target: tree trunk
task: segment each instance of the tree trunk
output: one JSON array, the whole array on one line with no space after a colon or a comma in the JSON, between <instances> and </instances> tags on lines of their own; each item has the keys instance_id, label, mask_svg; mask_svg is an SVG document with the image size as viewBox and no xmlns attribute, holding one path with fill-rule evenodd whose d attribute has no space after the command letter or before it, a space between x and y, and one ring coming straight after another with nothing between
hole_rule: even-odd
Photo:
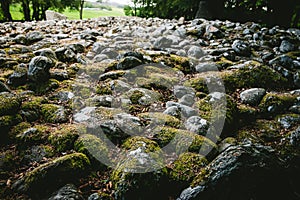
<instances>
[{"instance_id":1,"label":"tree trunk","mask_svg":"<svg viewBox=\"0 0 300 200\"><path fill-rule=\"evenodd\" d=\"M200 0L197 12L195 18L215 19L222 19L223 17L224 4L224 0Z\"/></svg>"},{"instance_id":2,"label":"tree trunk","mask_svg":"<svg viewBox=\"0 0 300 200\"><path fill-rule=\"evenodd\" d=\"M10 7L10 2L11 4L10 0L2 0L0 1L1 5L1 9L2 9L5 20L10 21L12 21L12 18L9 7Z\"/></svg>"},{"instance_id":3,"label":"tree trunk","mask_svg":"<svg viewBox=\"0 0 300 200\"><path fill-rule=\"evenodd\" d=\"M83 12L84 4L84 0L81 0L80 3L80 18L82 21L83 17Z\"/></svg>"},{"instance_id":4,"label":"tree trunk","mask_svg":"<svg viewBox=\"0 0 300 200\"><path fill-rule=\"evenodd\" d=\"M22 3L22 7L25 21L30 21L30 11L29 2L30 4L29 0L23 0Z\"/></svg>"}]
</instances>

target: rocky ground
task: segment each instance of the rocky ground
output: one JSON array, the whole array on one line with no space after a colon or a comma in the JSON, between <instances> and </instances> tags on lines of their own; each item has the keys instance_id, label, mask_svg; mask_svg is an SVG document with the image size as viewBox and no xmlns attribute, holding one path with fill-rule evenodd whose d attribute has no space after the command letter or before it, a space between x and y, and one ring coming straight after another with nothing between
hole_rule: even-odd
<instances>
[{"instance_id":1,"label":"rocky ground","mask_svg":"<svg viewBox=\"0 0 300 200\"><path fill-rule=\"evenodd\" d=\"M77 21L50 21L0 24L0 144L0 199L180 199L228 199L232 200L249 199L300 199L300 125L300 29L268 28L252 22L243 24L226 21L208 21L200 18L193 21L131 18L118 18L105 18Z\"/></svg>"}]
</instances>

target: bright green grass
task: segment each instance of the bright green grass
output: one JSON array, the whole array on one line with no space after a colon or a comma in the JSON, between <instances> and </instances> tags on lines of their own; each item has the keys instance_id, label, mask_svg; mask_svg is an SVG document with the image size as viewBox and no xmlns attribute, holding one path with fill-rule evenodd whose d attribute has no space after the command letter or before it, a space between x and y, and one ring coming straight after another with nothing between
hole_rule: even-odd
<instances>
[{"instance_id":1,"label":"bright green grass","mask_svg":"<svg viewBox=\"0 0 300 200\"><path fill-rule=\"evenodd\" d=\"M112 10L113 11L104 10L88 9L84 9L83 14L83 18L86 19L91 18L95 18L103 16L125 16L124 12L122 8L117 8L113 7ZM62 13L68 17L68 19L79 19L79 11L70 10L66 10L66 11Z\"/></svg>"},{"instance_id":2,"label":"bright green grass","mask_svg":"<svg viewBox=\"0 0 300 200\"><path fill-rule=\"evenodd\" d=\"M123 9L121 8L112 7L112 11L104 10L86 9L84 9L83 13L83 17L84 19L101 17L104 16L125 16ZM21 20L24 18L23 15L22 11L21 6L20 4L14 4L10 6L10 10L13 18L15 20ZM68 19L79 19L79 11L75 10L71 10L67 9L62 13L68 17Z\"/></svg>"}]
</instances>

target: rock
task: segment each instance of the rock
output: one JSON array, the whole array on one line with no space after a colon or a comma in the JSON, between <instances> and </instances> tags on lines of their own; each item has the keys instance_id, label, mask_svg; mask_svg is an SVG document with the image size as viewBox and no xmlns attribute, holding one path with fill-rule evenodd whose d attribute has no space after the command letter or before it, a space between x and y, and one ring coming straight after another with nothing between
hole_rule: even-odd
<instances>
[{"instance_id":1,"label":"rock","mask_svg":"<svg viewBox=\"0 0 300 200\"><path fill-rule=\"evenodd\" d=\"M61 188L56 192L49 198L47 199L50 200L82 200L84 199L80 193L77 189L75 185L71 184L67 184Z\"/></svg>"},{"instance_id":2,"label":"rock","mask_svg":"<svg viewBox=\"0 0 300 200\"><path fill-rule=\"evenodd\" d=\"M92 101L95 105L96 106L111 107L113 102L114 97L110 95L107 95L103 96L96 96L92 98Z\"/></svg>"},{"instance_id":3,"label":"rock","mask_svg":"<svg viewBox=\"0 0 300 200\"><path fill-rule=\"evenodd\" d=\"M117 69L120 70L133 69L131 68L137 67L143 64L142 61L135 57L126 57L120 61L117 66Z\"/></svg>"},{"instance_id":4,"label":"rock","mask_svg":"<svg viewBox=\"0 0 300 200\"><path fill-rule=\"evenodd\" d=\"M185 95L189 94L194 95L195 93L194 89L190 87L180 86L181 85L176 85L175 87L174 85L174 89L173 91L175 96L179 99L183 97Z\"/></svg>"},{"instance_id":5,"label":"rock","mask_svg":"<svg viewBox=\"0 0 300 200\"><path fill-rule=\"evenodd\" d=\"M251 55L251 50L249 46L250 45L245 42L240 40L235 40L232 45L233 50L237 53L237 55L248 57Z\"/></svg>"},{"instance_id":6,"label":"rock","mask_svg":"<svg viewBox=\"0 0 300 200\"><path fill-rule=\"evenodd\" d=\"M60 123L67 122L68 120L67 112L66 111L64 107L62 106L57 105L53 104L45 104L41 105L41 114L45 122L52 123Z\"/></svg>"},{"instance_id":7,"label":"rock","mask_svg":"<svg viewBox=\"0 0 300 200\"><path fill-rule=\"evenodd\" d=\"M178 107L176 106L171 106L169 107L162 113L165 114L176 117L176 118L180 118L180 111Z\"/></svg>"},{"instance_id":8,"label":"rock","mask_svg":"<svg viewBox=\"0 0 300 200\"><path fill-rule=\"evenodd\" d=\"M198 114L197 110L194 109L194 108L178 103L170 101L169 100L166 104L166 106L167 108L175 106L179 109L179 113L180 112L182 117L188 118L192 116L196 116Z\"/></svg>"},{"instance_id":9,"label":"rock","mask_svg":"<svg viewBox=\"0 0 300 200\"><path fill-rule=\"evenodd\" d=\"M265 94L266 94L266 90L262 88L254 88L246 90L241 93L240 94L241 101L246 104L248 104L252 106L257 106L260 102Z\"/></svg>"},{"instance_id":10,"label":"rock","mask_svg":"<svg viewBox=\"0 0 300 200\"><path fill-rule=\"evenodd\" d=\"M44 49L42 49L34 52L36 56L43 56L53 60L53 61L57 60L56 54L55 53L52 49L48 48Z\"/></svg>"},{"instance_id":11,"label":"rock","mask_svg":"<svg viewBox=\"0 0 300 200\"><path fill-rule=\"evenodd\" d=\"M14 86L15 87L22 85L24 85L26 83L27 79L27 74L28 72L26 67L25 69L26 65L25 67L19 67L15 70L13 74L9 76L7 83L10 85Z\"/></svg>"},{"instance_id":12,"label":"rock","mask_svg":"<svg viewBox=\"0 0 300 200\"><path fill-rule=\"evenodd\" d=\"M48 10L45 12L46 16L46 20L66 20L67 18L66 16L62 14L51 10Z\"/></svg>"},{"instance_id":13,"label":"rock","mask_svg":"<svg viewBox=\"0 0 300 200\"><path fill-rule=\"evenodd\" d=\"M294 114L284 114L286 115L278 116L277 115L277 120L280 124L282 128L289 129L296 125L300 123L300 115Z\"/></svg>"},{"instance_id":14,"label":"rock","mask_svg":"<svg viewBox=\"0 0 300 200\"><path fill-rule=\"evenodd\" d=\"M38 42L39 41L43 39L44 39L44 37L43 33L42 33L38 31L33 31L26 34L26 40L30 43Z\"/></svg>"},{"instance_id":15,"label":"rock","mask_svg":"<svg viewBox=\"0 0 300 200\"><path fill-rule=\"evenodd\" d=\"M218 67L215 63L211 62L207 62L205 63L199 63L198 66L197 64L195 68L197 72L201 73L202 72L214 71L218 71Z\"/></svg>"},{"instance_id":16,"label":"rock","mask_svg":"<svg viewBox=\"0 0 300 200\"><path fill-rule=\"evenodd\" d=\"M271 197L277 199L282 198L286 195L293 196L292 192L287 192L290 190L286 187L282 187L271 181L275 175L277 180L287 181L289 178L282 174L280 159L276 157L272 149L261 145L253 144L241 144L243 145L231 146L229 147L214 159L194 180L191 187L185 189L177 200L204 199L227 199L236 200L241 198L245 199L249 199L253 198L258 199L263 199L267 197ZM238 186L239 190L235 190ZM286 191L283 195L282 191ZM239 184L242 182L242 186Z\"/></svg>"},{"instance_id":17,"label":"rock","mask_svg":"<svg viewBox=\"0 0 300 200\"><path fill-rule=\"evenodd\" d=\"M163 49L161 50L168 48L170 48L173 42L172 39L171 39L167 37L163 36L158 38L157 38L154 43L154 48L159 50Z\"/></svg>"},{"instance_id":18,"label":"rock","mask_svg":"<svg viewBox=\"0 0 300 200\"><path fill-rule=\"evenodd\" d=\"M195 95L189 94L187 94L185 95L179 99L178 103L182 104L183 105L190 106L190 107L194 105L195 101Z\"/></svg>"},{"instance_id":19,"label":"rock","mask_svg":"<svg viewBox=\"0 0 300 200\"><path fill-rule=\"evenodd\" d=\"M193 58L198 59L204 56L205 54L205 53L202 49L201 47L197 46L192 46L192 48L191 46L187 52L187 54L188 56Z\"/></svg>"},{"instance_id":20,"label":"rock","mask_svg":"<svg viewBox=\"0 0 300 200\"><path fill-rule=\"evenodd\" d=\"M289 136L289 140L291 145L296 146L296 147L300 145L300 125L296 130L291 132Z\"/></svg>"},{"instance_id":21,"label":"rock","mask_svg":"<svg viewBox=\"0 0 300 200\"><path fill-rule=\"evenodd\" d=\"M193 116L189 118L188 118L186 122L185 123L185 128L190 131L200 135L206 135L209 127L209 122L208 124L207 120L200 118L202 117L197 116Z\"/></svg>"},{"instance_id":22,"label":"rock","mask_svg":"<svg viewBox=\"0 0 300 200\"><path fill-rule=\"evenodd\" d=\"M19 110L21 105L21 101L20 97L17 96L6 92L2 92L4 93L0 93L0 116L7 115L12 115L16 114L18 110Z\"/></svg>"},{"instance_id":23,"label":"rock","mask_svg":"<svg viewBox=\"0 0 300 200\"><path fill-rule=\"evenodd\" d=\"M280 45L279 50L283 53L285 53L295 50L295 45L287 40L283 40Z\"/></svg>"},{"instance_id":24,"label":"rock","mask_svg":"<svg viewBox=\"0 0 300 200\"><path fill-rule=\"evenodd\" d=\"M1 81L0 82L0 93L5 92L11 92L11 91L7 85Z\"/></svg>"},{"instance_id":25,"label":"rock","mask_svg":"<svg viewBox=\"0 0 300 200\"><path fill-rule=\"evenodd\" d=\"M19 192L28 193L34 197L41 196L47 194L47 192L51 192L62 184L65 184L70 181L77 177L77 178L89 167L90 163L88 159L84 154L80 153L72 153L52 160L39 166L28 172L20 179L16 181L13 185L13 189ZM43 187L44 184L47 184L49 186L47 188Z\"/></svg>"},{"instance_id":26,"label":"rock","mask_svg":"<svg viewBox=\"0 0 300 200\"><path fill-rule=\"evenodd\" d=\"M82 109L78 112L73 115L73 117L74 121L79 123L86 122L91 119L95 112L96 108L97 107L86 107Z\"/></svg>"},{"instance_id":27,"label":"rock","mask_svg":"<svg viewBox=\"0 0 300 200\"><path fill-rule=\"evenodd\" d=\"M29 79L35 82L39 82L38 83L44 82L48 80L50 76L50 69L54 64L52 60L44 56L36 56L30 61L27 75Z\"/></svg>"}]
</instances>

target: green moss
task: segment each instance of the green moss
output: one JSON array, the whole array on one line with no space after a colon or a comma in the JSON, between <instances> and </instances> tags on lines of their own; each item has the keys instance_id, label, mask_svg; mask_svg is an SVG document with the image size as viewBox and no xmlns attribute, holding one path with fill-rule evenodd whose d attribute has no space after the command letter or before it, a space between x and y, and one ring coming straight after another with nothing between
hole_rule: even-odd
<instances>
[{"instance_id":1,"label":"green moss","mask_svg":"<svg viewBox=\"0 0 300 200\"><path fill-rule=\"evenodd\" d=\"M31 124L27 122L22 122L18 124L11 129L9 133L9 138L11 139L15 139L15 137L19 134L23 133L26 130L31 127Z\"/></svg>"},{"instance_id":2,"label":"green moss","mask_svg":"<svg viewBox=\"0 0 300 200\"><path fill-rule=\"evenodd\" d=\"M129 96L131 97L129 97L132 103L135 104L139 104L139 99L144 96L144 93L140 91L136 90Z\"/></svg>"},{"instance_id":3,"label":"green moss","mask_svg":"<svg viewBox=\"0 0 300 200\"><path fill-rule=\"evenodd\" d=\"M260 88L264 88L268 90L275 89L281 89L286 88L290 86L288 80L280 75L280 74L269 67L260 65L256 62L251 62L242 68L234 70L227 70L219 72L209 72L197 74L196 78L192 78L184 83L184 85L193 87L196 91L208 93L208 90L206 85L206 81L208 77L217 77L222 80L223 80L225 88L227 93L233 93L238 89L253 88L257 87Z\"/></svg>"},{"instance_id":4,"label":"green moss","mask_svg":"<svg viewBox=\"0 0 300 200\"><path fill-rule=\"evenodd\" d=\"M76 141L79 136L80 132L80 127L79 127L75 125L67 124L65 124L61 126L60 125L59 129L52 133L50 135L48 138L49 143L54 146L57 152L64 152L68 150L73 149L75 141Z\"/></svg>"},{"instance_id":5,"label":"green moss","mask_svg":"<svg viewBox=\"0 0 300 200\"><path fill-rule=\"evenodd\" d=\"M209 171L205 168L204 168L202 169L201 169L200 173L195 177L191 184L191 187L195 187L197 186L204 185L207 180L209 175Z\"/></svg>"},{"instance_id":6,"label":"green moss","mask_svg":"<svg viewBox=\"0 0 300 200\"><path fill-rule=\"evenodd\" d=\"M103 141L96 136L95 135L87 134L83 134L77 139L74 145L74 149L78 152L83 153L88 156L92 163L97 164L102 161L108 159L107 154L108 156L108 150Z\"/></svg>"},{"instance_id":7,"label":"green moss","mask_svg":"<svg viewBox=\"0 0 300 200\"><path fill-rule=\"evenodd\" d=\"M31 128L29 128L21 132L17 135L16 136L17 141L22 145L25 145L40 142L44 142L47 138L51 130L51 128L45 125L36 125ZM33 130L28 134L24 134L24 132L29 131L29 130Z\"/></svg>"},{"instance_id":8,"label":"green moss","mask_svg":"<svg viewBox=\"0 0 300 200\"><path fill-rule=\"evenodd\" d=\"M16 115L10 115L0 116L0 143L5 143L7 142L9 138L9 134L8 134L10 129L15 125L21 122L22 122L22 117L18 114Z\"/></svg>"},{"instance_id":9,"label":"green moss","mask_svg":"<svg viewBox=\"0 0 300 200\"><path fill-rule=\"evenodd\" d=\"M37 167L31 171L26 174L25 175L19 185L20 190L26 192L39 191L43 191L43 187L46 183L49 187L57 185L54 183L66 183L70 180L72 180L79 176L81 173L89 167L90 163L89 159L83 154L79 153L74 153L72 154L66 155L48 162Z\"/></svg>"},{"instance_id":10,"label":"green moss","mask_svg":"<svg viewBox=\"0 0 300 200\"><path fill-rule=\"evenodd\" d=\"M235 64L235 63L229 60L224 57L223 57L219 58L219 59L216 63L217 65L221 66L222 69L228 68L229 67Z\"/></svg>"},{"instance_id":11,"label":"green moss","mask_svg":"<svg viewBox=\"0 0 300 200\"><path fill-rule=\"evenodd\" d=\"M232 134L231 132L235 129L237 124L236 121L238 112L237 107L237 105L233 99L233 98L228 95L226 95L226 105L221 103L215 104L217 105L212 105L212 103L210 103L211 96L208 96L196 102L196 104L199 110L199 116L207 120L211 123L222 121L222 120L225 115L225 122L222 134L223 136ZM213 108L212 110L212 106L214 106Z\"/></svg>"},{"instance_id":12,"label":"green moss","mask_svg":"<svg viewBox=\"0 0 300 200\"><path fill-rule=\"evenodd\" d=\"M54 79L49 79L47 82L38 84L34 83L30 83L28 86L30 90L34 91L36 94L41 95L46 94L58 88L59 88L59 81L58 81Z\"/></svg>"},{"instance_id":13,"label":"green moss","mask_svg":"<svg viewBox=\"0 0 300 200\"><path fill-rule=\"evenodd\" d=\"M296 57L300 57L300 51L294 51L286 53L286 55L295 60L298 58Z\"/></svg>"},{"instance_id":14,"label":"green moss","mask_svg":"<svg viewBox=\"0 0 300 200\"><path fill-rule=\"evenodd\" d=\"M109 95L113 94L113 92L109 83L110 82L105 81L107 82L101 82L97 85L96 89L96 93L100 95Z\"/></svg>"},{"instance_id":15,"label":"green moss","mask_svg":"<svg viewBox=\"0 0 300 200\"><path fill-rule=\"evenodd\" d=\"M176 55L172 54L170 55L156 55L153 59L154 62L159 63L163 63L166 65L175 69L177 69L187 74L187 73L191 73L193 71L190 63L189 58Z\"/></svg>"},{"instance_id":16,"label":"green moss","mask_svg":"<svg viewBox=\"0 0 300 200\"><path fill-rule=\"evenodd\" d=\"M20 161L18 155L17 156L17 151L13 150L7 150L3 152L0 152L0 172L5 171L10 171L10 172L14 170L18 165Z\"/></svg>"},{"instance_id":17,"label":"green moss","mask_svg":"<svg viewBox=\"0 0 300 200\"><path fill-rule=\"evenodd\" d=\"M177 152L181 152L185 150L186 149L186 147L189 152L202 153L206 155L207 153L211 152L210 155L214 154L216 152L217 148L216 144L207 138L201 135L198 135L188 131L169 127L157 127L154 131L155 135L153 136L154 138L157 142L160 147L164 147L169 144L172 145L169 147L174 149L171 149Z\"/></svg>"},{"instance_id":18,"label":"green moss","mask_svg":"<svg viewBox=\"0 0 300 200\"><path fill-rule=\"evenodd\" d=\"M16 114L19 109L21 105L21 101L18 97L8 93L4 93L0 94L0 116L7 115Z\"/></svg>"},{"instance_id":19,"label":"green moss","mask_svg":"<svg viewBox=\"0 0 300 200\"><path fill-rule=\"evenodd\" d=\"M296 96L289 94L271 93L267 93L269 94L266 94L259 105L260 110L265 113L265 115L272 116L272 114L275 114L282 113L289 109L289 107L293 105L293 102L294 104L296 100Z\"/></svg>"},{"instance_id":20,"label":"green moss","mask_svg":"<svg viewBox=\"0 0 300 200\"><path fill-rule=\"evenodd\" d=\"M126 140L125 141L122 145L123 148L127 150L135 150L141 147L145 147L145 151L146 153L160 151L160 148L156 142L152 140L148 139L144 137L138 136L133 136L135 137L131 137Z\"/></svg>"},{"instance_id":21,"label":"green moss","mask_svg":"<svg viewBox=\"0 0 300 200\"><path fill-rule=\"evenodd\" d=\"M154 124L157 126L167 126L175 128L180 128L181 124L182 125L180 120L175 117L165 114L164 114L160 112L148 112L146 113L142 113L138 115L138 117L146 121L147 123Z\"/></svg>"},{"instance_id":22,"label":"green moss","mask_svg":"<svg viewBox=\"0 0 300 200\"><path fill-rule=\"evenodd\" d=\"M40 118L40 114L41 104L46 102L46 100L42 97L30 97L22 104L21 109L24 114L25 117L27 121L31 121L30 122L38 120Z\"/></svg>"},{"instance_id":23,"label":"green moss","mask_svg":"<svg viewBox=\"0 0 300 200\"><path fill-rule=\"evenodd\" d=\"M44 121L49 123L53 123L62 122L60 121L64 120L59 118L62 117L57 115L61 108L60 106L53 104L42 104L41 107L41 115Z\"/></svg>"},{"instance_id":24,"label":"green moss","mask_svg":"<svg viewBox=\"0 0 300 200\"><path fill-rule=\"evenodd\" d=\"M278 142L282 136L281 133L281 129L279 123L274 120L269 120L259 119L253 124L249 125L246 127L239 130L237 136L237 140L242 142L245 138L254 142L261 142L266 144L270 142Z\"/></svg>"},{"instance_id":25,"label":"green moss","mask_svg":"<svg viewBox=\"0 0 300 200\"><path fill-rule=\"evenodd\" d=\"M185 181L190 182L208 163L208 161L202 156L198 154L194 153L187 152L180 155L178 159L173 163L171 164L170 169L169 176L172 180L181 181Z\"/></svg>"}]
</instances>

